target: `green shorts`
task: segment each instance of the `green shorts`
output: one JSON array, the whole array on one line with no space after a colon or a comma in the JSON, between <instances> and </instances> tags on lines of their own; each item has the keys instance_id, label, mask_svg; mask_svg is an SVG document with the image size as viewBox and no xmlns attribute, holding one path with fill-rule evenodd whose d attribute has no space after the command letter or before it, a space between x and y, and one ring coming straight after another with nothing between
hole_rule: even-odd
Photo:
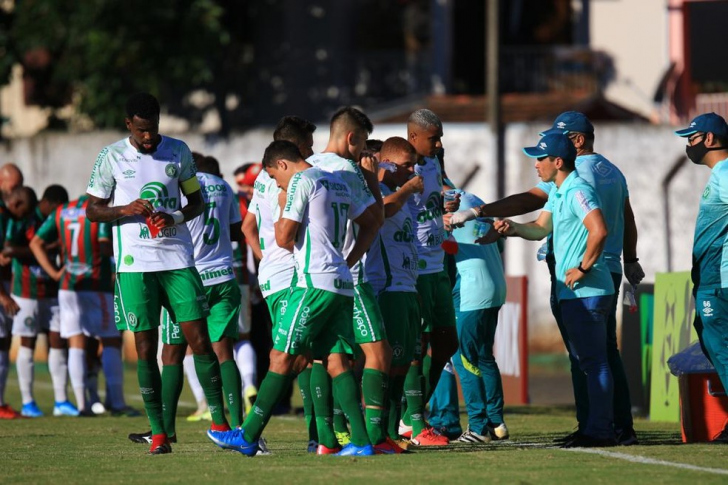
<instances>
[{"instance_id":1,"label":"green shorts","mask_svg":"<svg viewBox=\"0 0 728 485\"><path fill-rule=\"evenodd\" d=\"M277 325L285 311L287 304L287 300L291 289L289 288L268 295L265 299L271 318L273 332L275 335L275 330Z\"/></svg>"},{"instance_id":2,"label":"green shorts","mask_svg":"<svg viewBox=\"0 0 728 485\"><path fill-rule=\"evenodd\" d=\"M118 329L138 332L156 329L160 324L160 314L162 307L166 308L175 322L186 322L202 319L208 315L209 308L200 276L194 267L181 269L153 272L117 272L115 288L115 321Z\"/></svg>"},{"instance_id":3,"label":"green shorts","mask_svg":"<svg viewBox=\"0 0 728 485\"><path fill-rule=\"evenodd\" d=\"M241 303L241 296L239 286L236 280L230 280L219 284L204 287L210 310L207 320L208 331L211 342L219 342L224 336L234 340L238 339L238 320ZM163 310L161 319L162 331L162 340L164 344L178 345L187 343L181 331L179 324L173 321L166 310Z\"/></svg>"},{"instance_id":4,"label":"green shorts","mask_svg":"<svg viewBox=\"0 0 728 485\"><path fill-rule=\"evenodd\" d=\"M369 283L362 283L354 287L353 328L355 340L358 345L381 341L387 339L382 316L374 291Z\"/></svg>"},{"instance_id":5,"label":"green shorts","mask_svg":"<svg viewBox=\"0 0 728 485\"><path fill-rule=\"evenodd\" d=\"M286 306L280 319L273 337L273 349L293 355L305 354L310 351L313 358L320 359L332 353L343 353L352 354L354 341L351 323L353 307L352 298L324 290L297 287L291 289Z\"/></svg>"},{"instance_id":6,"label":"green shorts","mask_svg":"<svg viewBox=\"0 0 728 485\"><path fill-rule=\"evenodd\" d=\"M379 295L378 300L385 326L387 338L392 349L392 366L399 367L408 366L414 358L419 357L420 350L421 322L418 295L413 292L391 292L385 291Z\"/></svg>"},{"instance_id":7,"label":"green shorts","mask_svg":"<svg viewBox=\"0 0 728 485\"><path fill-rule=\"evenodd\" d=\"M438 273L427 274L418 276L416 285L418 293L420 297L422 322L422 332L427 333L431 332L434 327L456 327L456 322L452 294L452 288L447 272L444 270Z\"/></svg>"}]
</instances>

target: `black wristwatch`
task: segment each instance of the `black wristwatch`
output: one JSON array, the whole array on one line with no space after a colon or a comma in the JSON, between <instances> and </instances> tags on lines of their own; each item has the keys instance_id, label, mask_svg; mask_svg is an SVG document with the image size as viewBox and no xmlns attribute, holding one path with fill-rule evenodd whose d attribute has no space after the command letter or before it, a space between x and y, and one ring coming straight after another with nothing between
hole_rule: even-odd
<instances>
[{"instance_id":1,"label":"black wristwatch","mask_svg":"<svg viewBox=\"0 0 728 485\"><path fill-rule=\"evenodd\" d=\"M592 268L586 269L583 268L581 262L580 262L578 267L577 269L584 274L586 274L590 272Z\"/></svg>"}]
</instances>

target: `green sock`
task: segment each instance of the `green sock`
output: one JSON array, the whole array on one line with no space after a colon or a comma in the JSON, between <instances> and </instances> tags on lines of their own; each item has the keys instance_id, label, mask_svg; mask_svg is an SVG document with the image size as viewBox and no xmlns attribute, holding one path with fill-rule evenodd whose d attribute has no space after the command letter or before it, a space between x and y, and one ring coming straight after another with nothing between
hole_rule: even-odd
<instances>
[{"instance_id":1,"label":"green sock","mask_svg":"<svg viewBox=\"0 0 728 485\"><path fill-rule=\"evenodd\" d=\"M243 408L242 391L242 384L240 374L237 366L235 360L229 360L220 364L220 372L222 380L222 385L226 402L230 413L231 426L235 428L242 425Z\"/></svg>"},{"instance_id":2,"label":"green sock","mask_svg":"<svg viewBox=\"0 0 728 485\"><path fill-rule=\"evenodd\" d=\"M227 424L224 409L220 372L220 368L215 354L211 353L204 355L193 355L193 358L197 375L204 392L213 421L217 425L222 425Z\"/></svg>"},{"instance_id":3,"label":"green sock","mask_svg":"<svg viewBox=\"0 0 728 485\"><path fill-rule=\"evenodd\" d=\"M288 389L288 386L292 379L290 375L283 375L268 371L260 386L256 400L243 425L244 437L247 442L256 444L271 415L273 409Z\"/></svg>"},{"instance_id":4,"label":"green sock","mask_svg":"<svg viewBox=\"0 0 728 485\"><path fill-rule=\"evenodd\" d=\"M389 406L388 429L388 433L389 437L396 440L400 438L398 432L399 422L402 410L402 401L405 377L402 375L397 375L395 376L390 376L389 387Z\"/></svg>"},{"instance_id":5,"label":"green sock","mask_svg":"<svg viewBox=\"0 0 728 485\"><path fill-rule=\"evenodd\" d=\"M304 416L306 420L309 440L312 440L318 442L318 435L317 430L310 383L312 370L307 367L298 376L297 380L299 389L302 399L304 411Z\"/></svg>"},{"instance_id":6,"label":"green sock","mask_svg":"<svg viewBox=\"0 0 728 485\"><path fill-rule=\"evenodd\" d=\"M375 445L384 441L386 437L382 418L384 413L385 401L387 392L388 378L387 374L377 370L364 368L363 372L362 381L362 391L364 399L365 409L365 420L368 435L371 443Z\"/></svg>"},{"instance_id":7,"label":"green sock","mask_svg":"<svg viewBox=\"0 0 728 485\"><path fill-rule=\"evenodd\" d=\"M337 397L334 392L333 401L333 425L335 433L344 433L349 434L349 430L346 418Z\"/></svg>"},{"instance_id":8,"label":"green sock","mask_svg":"<svg viewBox=\"0 0 728 485\"><path fill-rule=\"evenodd\" d=\"M152 361L146 361L141 359L137 361L137 372L139 385L145 408L152 430L153 435L161 434L165 433L163 415L162 392L162 383L156 359Z\"/></svg>"},{"instance_id":9,"label":"green sock","mask_svg":"<svg viewBox=\"0 0 728 485\"><path fill-rule=\"evenodd\" d=\"M424 421L424 404L421 383L422 374L420 365L412 365L407 373L404 384L404 392L407 403L407 410L410 420L410 426L412 426L412 436L415 437L421 433L425 426Z\"/></svg>"},{"instance_id":10,"label":"green sock","mask_svg":"<svg viewBox=\"0 0 728 485\"><path fill-rule=\"evenodd\" d=\"M165 432L170 437L176 434L175 426L178 403L184 382L184 371L182 365L163 365L161 374L163 414Z\"/></svg>"},{"instance_id":11,"label":"green sock","mask_svg":"<svg viewBox=\"0 0 728 485\"><path fill-rule=\"evenodd\" d=\"M361 412L360 403L358 399L357 385L352 371L349 370L339 375L333 379L333 392L337 396L345 415L348 420L351 427L351 442L357 446L363 446L371 443L368 438L367 429Z\"/></svg>"},{"instance_id":12,"label":"green sock","mask_svg":"<svg viewBox=\"0 0 728 485\"><path fill-rule=\"evenodd\" d=\"M422 380L422 387L421 387L423 398L424 403L430 402L428 401L434 391L432 384L433 380L431 375L432 369L432 359L429 354L425 354L424 358L422 360L422 374L421 372ZM436 379L439 380L439 373ZM440 373L442 370L440 368Z\"/></svg>"},{"instance_id":13,"label":"green sock","mask_svg":"<svg viewBox=\"0 0 728 485\"><path fill-rule=\"evenodd\" d=\"M330 376L323 365L315 362L312 367L310 382L310 389L315 416L315 420L319 444L321 444L329 448L335 448L339 446L334 433L332 410L332 385Z\"/></svg>"}]
</instances>

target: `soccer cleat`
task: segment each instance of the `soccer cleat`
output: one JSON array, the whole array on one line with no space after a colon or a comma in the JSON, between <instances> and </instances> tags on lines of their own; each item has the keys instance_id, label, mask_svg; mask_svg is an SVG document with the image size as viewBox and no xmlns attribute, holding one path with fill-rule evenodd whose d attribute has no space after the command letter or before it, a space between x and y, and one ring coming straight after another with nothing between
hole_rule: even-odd
<instances>
[{"instance_id":1,"label":"soccer cleat","mask_svg":"<svg viewBox=\"0 0 728 485\"><path fill-rule=\"evenodd\" d=\"M92 410L88 409L83 409L78 412L78 417L97 417L97 416Z\"/></svg>"},{"instance_id":2,"label":"soccer cleat","mask_svg":"<svg viewBox=\"0 0 728 485\"><path fill-rule=\"evenodd\" d=\"M375 454L400 454L405 452L395 441L388 437L387 437L384 442L374 445Z\"/></svg>"},{"instance_id":3,"label":"soccer cleat","mask_svg":"<svg viewBox=\"0 0 728 485\"><path fill-rule=\"evenodd\" d=\"M143 444L152 444L152 430L144 433L139 433L137 434L133 433L128 435L128 439L133 442ZM176 434L167 437L168 442L173 443L177 443Z\"/></svg>"},{"instance_id":4,"label":"soccer cleat","mask_svg":"<svg viewBox=\"0 0 728 485\"><path fill-rule=\"evenodd\" d=\"M318 455L335 455L342 451L342 447L329 448L322 444L318 444L316 451L317 456Z\"/></svg>"},{"instance_id":5,"label":"soccer cleat","mask_svg":"<svg viewBox=\"0 0 728 485\"><path fill-rule=\"evenodd\" d=\"M244 392L244 397L245 411L246 417L250 413L251 409L257 398L258 391L255 385L247 386Z\"/></svg>"},{"instance_id":6,"label":"soccer cleat","mask_svg":"<svg viewBox=\"0 0 728 485\"><path fill-rule=\"evenodd\" d=\"M434 432L438 434L442 435L448 438L448 440L455 440L463 434L463 430L458 423L457 425L452 427L444 426L437 428L433 428Z\"/></svg>"},{"instance_id":7,"label":"soccer cleat","mask_svg":"<svg viewBox=\"0 0 728 485\"><path fill-rule=\"evenodd\" d=\"M44 414L38 407L34 400L30 402L26 404L23 404L21 410L21 415L25 417L31 418L35 418L44 416Z\"/></svg>"},{"instance_id":8,"label":"soccer cleat","mask_svg":"<svg viewBox=\"0 0 728 485\"><path fill-rule=\"evenodd\" d=\"M316 453L317 451L318 446L318 442L314 440L309 440L307 447L307 452L310 453Z\"/></svg>"},{"instance_id":9,"label":"soccer cleat","mask_svg":"<svg viewBox=\"0 0 728 485\"><path fill-rule=\"evenodd\" d=\"M213 420L211 414L208 408L204 407L197 410L192 414L186 418L188 422L198 422L204 420L209 421Z\"/></svg>"},{"instance_id":10,"label":"soccer cleat","mask_svg":"<svg viewBox=\"0 0 728 485\"><path fill-rule=\"evenodd\" d=\"M565 436L556 438L552 441L556 444L563 444L569 442L573 440L577 437L581 435L580 430L577 429L577 430Z\"/></svg>"},{"instance_id":11,"label":"soccer cleat","mask_svg":"<svg viewBox=\"0 0 728 485\"><path fill-rule=\"evenodd\" d=\"M362 446L358 446L352 443L349 443L338 453L334 456L371 456L375 455L374 449L371 444L367 444Z\"/></svg>"},{"instance_id":12,"label":"soccer cleat","mask_svg":"<svg viewBox=\"0 0 728 485\"><path fill-rule=\"evenodd\" d=\"M79 416L80 412L72 403L68 401L62 402L55 402L53 412L53 416L70 416L75 417Z\"/></svg>"},{"instance_id":13,"label":"soccer cleat","mask_svg":"<svg viewBox=\"0 0 728 485\"><path fill-rule=\"evenodd\" d=\"M7 404L0 406L0 419L18 419L22 417L21 414L15 411L10 405Z\"/></svg>"},{"instance_id":14,"label":"soccer cleat","mask_svg":"<svg viewBox=\"0 0 728 485\"><path fill-rule=\"evenodd\" d=\"M411 444L419 446L445 446L449 444L449 440L446 436L436 433L434 429L430 427L431 428L425 428L420 434L415 437L411 438Z\"/></svg>"},{"instance_id":15,"label":"soccer cleat","mask_svg":"<svg viewBox=\"0 0 728 485\"><path fill-rule=\"evenodd\" d=\"M616 439L612 438L596 438L583 434L579 434L573 439L561 445L561 448L581 448L604 447L611 447L617 445Z\"/></svg>"},{"instance_id":16,"label":"soccer cleat","mask_svg":"<svg viewBox=\"0 0 728 485\"><path fill-rule=\"evenodd\" d=\"M623 429L616 432L616 437L618 445L623 446L628 446L637 445L638 441L637 436L635 431L632 427L628 427Z\"/></svg>"},{"instance_id":17,"label":"soccer cleat","mask_svg":"<svg viewBox=\"0 0 728 485\"><path fill-rule=\"evenodd\" d=\"M262 436L258 441L258 449L255 456L267 456L272 454L267 446L267 442Z\"/></svg>"},{"instance_id":18,"label":"soccer cleat","mask_svg":"<svg viewBox=\"0 0 728 485\"><path fill-rule=\"evenodd\" d=\"M408 449L411 444L411 440L404 438L400 438L402 439L393 440L395 444L397 444L403 451L407 452Z\"/></svg>"},{"instance_id":19,"label":"soccer cleat","mask_svg":"<svg viewBox=\"0 0 728 485\"><path fill-rule=\"evenodd\" d=\"M351 442L350 438L350 434L347 432L335 432L335 436L337 440L337 441L341 447L345 447L347 445Z\"/></svg>"},{"instance_id":20,"label":"soccer cleat","mask_svg":"<svg viewBox=\"0 0 728 485\"><path fill-rule=\"evenodd\" d=\"M211 429L207 431L208 438L221 448L235 450L247 456L255 456L258 450L258 443L250 443L245 440L243 431L240 427L229 431L215 431Z\"/></svg>"},{"instance_id":21,"label":"soccer cleat","mask_svg":"<svg viewBox=\"0 0 728 485\"><path fill-rule=\"evenodd\" d=\"M405 424L403 420L400 420L398 431L398 433L401 437L409 439L413 438L412 437L412 426L409 426Z\"/></svg>"},{"instance_id":22,"label":"soccer cleat","mask_svg":"<svg viewBox=\"0 0 728 485\"><path fill-rule=\"evenodd\" d=\"M172 453L172 449L166 434L159 434L157 435L152 435L151 440L151 446L148 454L157 455Z\"/></svg>"},{"instance_id":23,"label":"soccer cleat","mask_svg":"<svg viewBox=\"0 0 728 485\"><path fill-rule=\"evenodd\" d=\"M110 415L116 417L137 417L141 416L141 412L135 409L130 406L125 406L122 408L117 409L111 408L110 411ZM97 413L94 411L95 414L101 414ZM93 407L92 410L93 412Z\"/></svg>"},{"instance_id":24,"label":"soccer cleat","mask_svg":"<svg viewBox=\"0 0 728 485\"><path fill-rule=\"evenodd\" d=\"M457 440L457 441L461 443L476 444L480 444L487 443L491 441L491 437L489 434L483 435L477 433L471 430L469 424L465 431Z\"/></svg>"},{"instance_id":25,"label":"soccer cleat","mask_svg":"<svg viewBox=\"0 0 728 485\"><path fill-rule=\"evenodd\" d=\"M487 430L490 435L491 439L496 441L509 439L509 432L505 424L506 423L502 423L497 426L487 425Z\"/></svg>"}]
</instances>

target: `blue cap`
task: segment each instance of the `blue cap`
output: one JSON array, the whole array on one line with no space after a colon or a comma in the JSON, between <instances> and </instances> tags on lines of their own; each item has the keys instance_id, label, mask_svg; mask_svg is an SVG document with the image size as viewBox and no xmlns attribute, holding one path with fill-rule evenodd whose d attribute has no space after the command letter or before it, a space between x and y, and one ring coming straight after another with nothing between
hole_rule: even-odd
<instances>
[{"instance_id":1,"label":"blue cap","mask_svg":"<svg viewBox=\"0 0 728 485\"><path fill-rule=\"evenodd\" d=\"M571 163L575 162L576 156L576 149L571 141L565 134L559 133L557 134L547 134L542 137L537 146L523 148L523 152L529 157L534 158L539 158L548 156L561 158Z\"/></svg>"},{"instance_id":2,"label":"blue cap","mask_svg":"<svg viewBox=\"0 0 728 485\"><path fill-rule=\"evenodd\" d=\"M728 137L728 126L724 118L712 112L708 113L702 114L693 119L688 127L684 129L675 131L675 134L681 137L687 137L697 132L705 133L709 132L721 137Z\"/></svg>"},{"instance_id":3,"label":"blue cap","mask_svg":"<svg viewBox=\"0 0 728 485\"><path fill-rule=\"evenodd\" d=\"M538 134L541 136L552 134L565 134L570 132L587 133L594 133L594 127L587 117L582 113L574 111L568 111L559 115L555 120L551 129L550 129Z\"/></svg>"}]
</instances>

